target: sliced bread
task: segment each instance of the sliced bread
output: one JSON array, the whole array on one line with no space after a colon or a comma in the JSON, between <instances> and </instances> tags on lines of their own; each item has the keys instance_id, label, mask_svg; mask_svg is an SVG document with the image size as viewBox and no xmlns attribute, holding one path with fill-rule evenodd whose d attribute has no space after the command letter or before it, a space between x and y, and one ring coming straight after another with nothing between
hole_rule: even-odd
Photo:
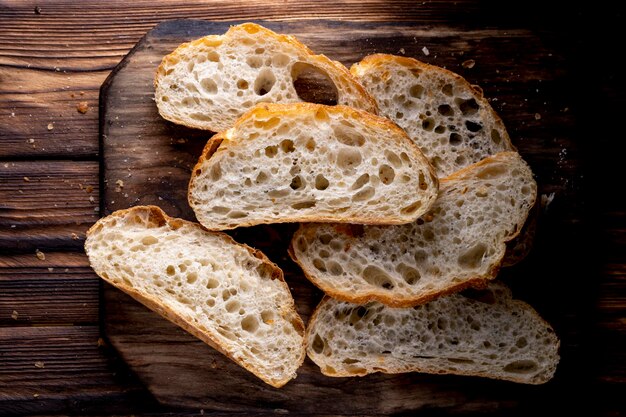
<instances>
[{"instance_id":1,"label":"sliced bread","mask_svg":"<svg viewBox=\"0 0 626 417\"><path fill-rule=\"evenodd\" d=\"M460 76L445 69L410 58L381 54L375 54L365 58L360 62L352 66L351 72L377 101L380 114L390 119L402 127L422 150L434 167L438 176L442 178L498 152L514 150L502 121L494 111L478 87L473 86Z\"/></svg>"},{"instance_id":2,"label":"sliced bread","mask_svg":"<svg viewBox=\"0 0 626 417\"><path fill-rule=\"evenodd\" d=\"M302 268L309 279L330 296L346 301L360 303L375 300L393 306L401 307L419 304L443 294L461 290L466 287L480 285L495 277L505 252L506 243L518 234L536 198L536 185L529 167L516 152L503 152L472 165L441 181L440 195L429 212L413 223L395 226L346 226L330 224L303 224L293 237L290 249L291 256Z\"/></svg>"},{"instance_id":3,"label":"sliced bread","mask_svg":"<svg viewBox=\"0 0 626 417\"><path fill-rule=\"evenodd\" d=\"M322 55L316 55L292 36L280 35L252 22L230 27L226 35L211 35L182 45L164 58L157 71L155 81L155 98L160 114L167 120L186 126L218 132L230 128L238 117L258 103L265 102L288 103L321 99L308 92L307 85L312 84L313 92L321 92L324 103L342 104L376 113L377 109L375 102L344 66ZM296 87L304 79L304 90L299 92Z\"/></svg>"},{"instance_id":4,"label":"sliced bread","mask_svg":"<svg viewBox=\"0 0 626 417\"><path fill-rule=\"evenodd\" d=\"M484 290L452 294L413 308L392 308L376 302L360 305L339 301L326 297L317 308L308 325L306 334L307 354L320 368L323 374L336 377L361 376L376 372L390 373L419 372L441 374L473 375L529 384L543 384L553 377L559 360L559 341L551 327L526 303L512 299L510 290L502 284L493 282Z\"/></svg>"},{"instance_id":5,"label":"sliced bread","mask_svg":"<svg viewBox=\"0 0 626 417\"><path fill-rule=\"evenodd\" d=\"M267 223L326 221L339 223L396 224L412 222L428 210L437 197L438 181L425 157L401 129L386 119L344 106L327 106L305 103L259 105L237 121L233 128L215 135L209 142L193 171L189 187L189 202L201 224L212 231Z\"/></svg>"},{"instance_id":6,"label":"sliced bread","mask_svg":"<svg viewBox=\"0 0 626 417\"><path fill-rule=\"evenodd\" d=\"M156 206L138 206L130 209L118 211L100 220L88 231L85 247L91 266L100 277L219 351L272 386L280 387L296 376L296 372L304 358L304 324L295 309L293 299L283 277L282 271L259 251L237 243L225 234L206 231L197 224L169 217Z\"/></svg>"}]
</instances>

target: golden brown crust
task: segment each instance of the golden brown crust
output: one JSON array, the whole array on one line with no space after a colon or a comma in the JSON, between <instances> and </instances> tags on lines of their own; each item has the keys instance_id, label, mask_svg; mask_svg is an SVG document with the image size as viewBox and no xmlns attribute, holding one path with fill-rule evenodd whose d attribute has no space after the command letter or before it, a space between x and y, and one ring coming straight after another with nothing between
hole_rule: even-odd
<instances>
[{"instance_id":1,"label":"golden brown crust","mask_svg":"<svg viewBox=\"0 0 626 417\"><path fill-rule=\"evenodd\" d=\"M215 135L207 144L193 169L188 189L188 201L193 210L195 206L191 199L191 190L203 164L212 157L225 153L229 146L237 145L244 140L251 141L256 139L242 138L235 136L238 128L259 117L282 117L310 113L314 114L319 111L324 111L331 114L338 114L345 118L351 117L363 120L367 124L375 126L381 129L396 133L390 136L403 145L407 150L411 150L415 158L421 161L423 167L427 169L434 187L439 190L439 180L432 166L416 144L408 137L404 131L394 123L387 119L368 112L341 105L331 106L309 103L292 103L288 104L262 103L254 107L238 119L232 128ZM403 224L407 223L406 218L394 217L355 217L348 219L339 219L334 216L317 215L319 216L306 216L275 220L270 223L318 222L355 223L367 225L382 225ZM261 223L256 221L240 223L230 228L253 226ZM228 227L222 227L218 230L224 230ZM219 141L219 147L214 145Z\"/></svg>"},{"instance_id":2,"label":"golden brown crust","mask_svg":"<svg viewBox=\"0 0 626 417\"><path fill-rule=\"evenodd\" d=\"M189 42L184 43L177 47L174 51L163 58L155 74L154 82L154 86L157 87L162 77L166 75L165 71L165 67L171 64L178 62L182 51L199 44L203 44L210 47L218 47L229 35L238 30L242 29L251 34L261 32L265 38L273 38L280 42L289 44L304 54L309 56L312 61L319 65L325 70L333 70L342 79L357 91L363 102L365 103L363 107L369 112L374 114L378 114L378 106L375 100L344 65L336 61L334 61L322 54L316 55L305 45L297 40L294 36L288 35L278 34L262 26L252 23L243 23L245 24L231 26L227 32L223 35L211 35ZM165 119L181 125L193 128L206 129L203 124L194 122L189 120L182 120L169 114L163 114L159 108L159 114Z\"/></svg>"},{"instance_id":3,"label":"golden brown crust","mask_svg":"<svg viewBox=\"0 0 626 417\"><path fill-rule=\"evenodd\" d=\"M419 69L419 70L443 74L454 79L459 83L463 84L470 91L474 91L476 99L484 108L488 110L496 125L504 135L502 139L511 151L517 151L512 143L502 120L499 116L493 109L490 103L484 98L482 88L476 85L471 84L461 76L453 72L443 68L425 63L413 58L386 54L372 54L364 58L359 62L352 65L350 71L358 80L360 71L369 67L374 67L387 64L391 61L396 63L409 69Z\"/></svg>"},{"instance_id":4,"label":"golden brown crust","mask_svg":"<svg viewBox=\"0 0 626 417\"><path fill-rule=\"evenodd\" d=\"M203 331L196 326L191 318L165 306L156 298L142 293L127 285L122 282L116 282L96 271L100 277L112 285L122 290L153 311L187 331L223 354L244 368L252 372L265 382L274 387L279 388L286 384L292 377L278 380L265 378L262 374L258 373L254 367L242 358L237 359L231 354L213 338L209 331ZM244 248L253 256L261 260L271 271L272 278L279 280L285 291L290 294L289 288L285 280L281 269L261 252L247 245L238 243L231 237L223 233L210 231L198 224L181 219L170 217L157 206L136 206L126 209L117 211L106 217L99 220L87 231L87 237L100 230L105 222L112 217L121 218L139 212L147 213L149 221L153 223L155 227L161 227L167 224L175 230L185 224L191 227L195 227L220 238L227 244L237 245ZM301 336L304 332L304 324L295 308L295 304L292 299L291 307L288 311L282 312L285 317L292 317L296 321L290 321ZM300 366L304 360L304 352L298 360Z\"/></svg>"}]
</instances>

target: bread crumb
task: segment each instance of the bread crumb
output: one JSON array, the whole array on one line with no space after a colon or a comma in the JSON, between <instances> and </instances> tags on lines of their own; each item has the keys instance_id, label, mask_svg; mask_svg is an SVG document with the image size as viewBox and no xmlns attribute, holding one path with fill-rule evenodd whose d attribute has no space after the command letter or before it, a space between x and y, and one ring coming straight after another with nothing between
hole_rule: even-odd
<instances>
[{"instance_id":1,"label":"bread crumb","mask_svg":"<svg viewBox=\"0 0 626 417\"><path fill-rule=\"evenodd\" d=\"M31 144L35 142L35 140L33 138L29 138L31 139L28 139L28 143L32 143Z\"/></svg>"},{"instance_id":2,"label":"bread crumb","mask_svg":"<svg viewBox=\"0 0 626 417\"><path fill-rule=\"evenodd\" d=\"M43 361L36 361L35 363L34 361L34 366L40 369L42 369L46 366L45 365Z\"/></svg>"},{"instance_id":3,"label":"bread crumb","mask_svg":"<svg viewBox=\"0 0 626 417\"><path fill-rule=\"evenodd\" d=\"M91 193L93 190L94 189L93 186L87 186L84 188L87 193Z\"/></svg>"},{"instance_id":4,"label":"bread crumb","mask_svg":"<svg viewBox=\"0 0 626 417\"><path fill-rule=\"evenodd\" d=\"M52 267L48 267L48 271L51 272L55 271L54 270L54 268Z\"/></svg>"},{"instance_id":5,"label":"bread crumb","mask_svg":"<svg viewBox=\"0 0 626 417\"><path fill-rule=\"evenodd\" d=\"M80 94L82 96L86 93L84 91L80 91L79 95Z\"/></svg>"},{"instance_id":6,"label":"bread crumb","mask_svg":"<svg viewBox=\"0 0 626 417\"><path fill-rule=\"evenodd\" d=\"M425 45L422 49L423 54L426 56L428 56L430 54L429 50Z\"/></svg>"},{"instance_id":7,"label":"bread crumb","mask_svg":"<svg viewBox=\"0 0 626 417\"><path fill-rule=\"evenodd\" d=\"M71 233L71 238L74 240L78 240L79 238L79 236L75 233Z\"/></svg>"},{"instance_id":8,"label":"bread crumb","mask_svg":"<svg viewBox=\"0 0 626 417\"><path fill-rule=\"evenodd\" d=\"M49 123L47 126L47 130L51 131L52 129L53 131L54 127L53 123Z\"/></svg>"},{"instance_id":9,"label":"bread crumb","mask_svg":"<svg viewBox=\"0 0 626 417\"><path fill-rule=\"evenodd\" d=\"M398 53L403 55L405 54L405 50L404 48L400 48L398 52Z\"/></svg>"},{"instance_id":10,"label":"bread crumb","mask_svg":"<svg viewBox=\"0 0 626 417\"><path fill-rule=\"evenodd\" d=\"M541 119L541 115L539 113L535 113L534 117L536 120L540 120Z\"/></svg>"},{"instance_id":11,"label":"bread crumb","mask_svg":"<svg viewBox=\"0 0 626 417\"><path fill-rule=\"evenodd\" d=\"M38 398L40 395L36 393L34 394L33 395L34 398Z\"/></svg>"},{"instance_id":12,"label":"bread crumb","mask_svg":"<svg viewBox=\"0 0 626 417\"><path fill-rule=\"evenodd\" d=\"M103 338L98 338L97 342L97 346L99 347L103 347L106 346L106 343Z\"/></svg>"},{"instance_id":13,"label":"bread crumb","mask_svg":"<svg viewBox=\"0 0 626 417\"><path fill-rule=\"evenodd\" d=\"M95 207L94 210L94 212L99 213L100 212L100 208L99 207Z\"/></svg>"},{"instance_id":14,"label":"bread crumb","mask_svg":"<svg viewBox=\"0 0 626 417\"><path fill-rule=\"evenodd\" d=\"M462 63L462 67L465 68L470 69L474 67L475 65L475 60L471 59L467 60Z\"/></svg>"},{"instance_id":15,"label":"bread crumb","mask_svg":"<svg viewBox=\"0 0 626 417\"><path fill-rule=\"evenodd\" d=\"M115 181L116 186L115 191L117 192L121 192L121 191L124 186L124 182L120 179L119 179Z\"/></svg>"},{"instance_id":16,"label":"bread crumb","mask_svg":"<svg viewBox=\"0 0 626 417\"><path fill-rule=\"evenodd\" d=\"M13 320L18 320L19 314L16 310L13 310L11 316Z\"/></svg>"},{"instance_id":17,"label":"bread crumb","mask_svg":"<svg viewBox=\"0 0 626 417\"><path fill-rule=\"evenodd\" d=\"M77 111L82 114L85 114L89 109L88 102L84 101L81 101L77 106Z\"/></svg>"},{"instance_id":18,"label":"bread crumb","mask_svg":"<svg viewBox=\"0 0 626 417\"><path fill-rule=\"evenodd\" d=\"M554 200L555 196L555 193L553 192L549 194L542 194L541 197L541 203L540 201L541 206L544 210L545 211L553 200Z\"/></svg>"},{"instance_id":19,"label":"bread crumb","mask_svg":"<svg viewBox=\"0 0 626 417\"><path fill-rule=\"evenodd\" d=\"M89 200L91 203L95 203L95 199L92 195L91 197L90 195Z\"/></svg>"},{"instance_id":20,"label":"bread crumb","mask_svg":"<svg viewBox=\"0 0 626 417\"><path fill-rule=\"evenodd\" d=\"M24 175L23 180L26 182L30 182L30 181L29 177L25 176Z\"/></svg>"},{"instance_id":21,"label":"bread crumb","mask_svg":"<svg viewBox=\"0 0 626 417\"><path fill-rule=\"evenodd\" d=\"M44 253L38 249L36 249L36 257L40 260L45 260L46 258Z\"/></svg>"}]
</instances>

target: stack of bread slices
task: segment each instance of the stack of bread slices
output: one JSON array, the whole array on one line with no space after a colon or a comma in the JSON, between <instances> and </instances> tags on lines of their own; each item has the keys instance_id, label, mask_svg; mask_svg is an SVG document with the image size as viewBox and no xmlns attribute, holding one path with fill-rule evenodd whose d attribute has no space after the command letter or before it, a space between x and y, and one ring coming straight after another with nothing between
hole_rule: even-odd
<instances>
[{"instance_id":1,"label":"stack of bread slices","mask_svg":"<svg viewBox=\"0 0 626 417\"><path fill-rule=\"evenodd\" d=\"M156 101L160 114L169 121L214 132L190 176L188 199L200 224L172 218L155 206L139 206L120 211L98 221L89 231L85 247L93 268L101 277L217 349L272 386L279 387L294 378L306 355L328 376L354 376L377 372L421 372L472 375L533 384L548 382L557 368L559 342L553 330L529 305L514 299L505 285L493 281L503 261L508 243L518 236L536 200L537 188L530 168L516 152L501 121L479 90L452 72L408 58L381 54L368 56L348 70L339 63L314 53L295 39L250 23L234 26L223 36L209 36L184 44L163 59L155 77ZM290 255L311 282L326 293L305 329L280 268L258 250L238 243L221 231L240 227L281 222L301 222L291 244ZM321 105L294 87L299 79L312 74L331 88L330 98Z\"/></svg>"}]
</instances>

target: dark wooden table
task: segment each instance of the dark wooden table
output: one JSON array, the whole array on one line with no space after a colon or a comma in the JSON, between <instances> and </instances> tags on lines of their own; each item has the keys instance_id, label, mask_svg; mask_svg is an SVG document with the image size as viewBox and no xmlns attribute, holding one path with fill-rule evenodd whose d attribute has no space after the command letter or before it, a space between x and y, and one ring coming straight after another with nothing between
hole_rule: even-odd
<instances>
[{"instance_id":1,"label":"dark wooden table","mask_svg":"<svg viewBox=\"0 0 626 417\"><path fill-rule=\"evenodd\" d=\"M624 17L622 9L601 7L548 10L542 2L457 2L369 1L315 2L293 1L88 1L52 0L44 1L0 0L0 415L198 413L199 409L166 409L159 405L112 348L101 329L101 285L82 251L86 229L99 218L100 164L98 133L98 90L108 74L138 40L157 23L169 19L190 18L221 21L253 19L284 21L320 19L366 22L403 22L424 30L497 30L505 33L524 29L561 58L553 70L561 82L557 87L547 82L545 86L567 97L557 103L542 103L552 110L531 121L518 120L511 103L492 102L509 127L534 122L538 133L554 132L554 138L545 138L545 147L557 147L560 139L574 145L563 154L561 164L575 161L576 183L562 185L577 197L557 210L571 220L544 232L565 233L564 239L548 239L547 242L567 242L555 251L559 265L547 265L544 276L529 276L538 289L548 288L557 306L584 303L575 316L558 318L557 327L567 336L563 339L570 369L563 371L561 379L576 375L585 383L571 392L571 404L552 404L551 409L571 409L573 404L584 404L592 414L619 415L626 412L624 393L626 376L626 218L621 201L625 190L622 171L623 114L626 96L623 72L615 58L623 53L620 26ZM544 86L530 83L518 94L530 96ZM570 112L567 126L561 126L560 112ZM497 414L498 409L477 410ZM553 109L562 102L568 108ZM469 80L481 85L480 77ZM532 300L533 293L521 293ZM437 64L436 56L428 61Z\"/></svg>"}]
</instances>

